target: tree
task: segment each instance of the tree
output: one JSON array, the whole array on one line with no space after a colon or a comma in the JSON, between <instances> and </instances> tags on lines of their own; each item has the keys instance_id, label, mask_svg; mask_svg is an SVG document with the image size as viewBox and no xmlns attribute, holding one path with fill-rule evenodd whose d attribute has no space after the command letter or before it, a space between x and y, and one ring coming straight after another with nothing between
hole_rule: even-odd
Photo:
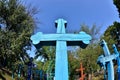
<instances>
[{"instance_id":1,"label":"tree","mask_svg":"<svg viewBox=\"0 0 120 80\"><path fill-rule=\"evenodd\" d=\"M120 49L120 22L116 22L116 21L112 24L114 25L109 26L106 31L105 30L104 37L103 38L107 41L108 45L108 46L110 49L111 51L111 48L112 44L116 44L117 48ZM119 14L119 18L120 16L120 0L113 0L113 2L118 10Z\"/></svg>"},{"instance_id":2,"label":"tree","mask_svg":"<svg viewBox=\"0 0 120 80\"><path fill-rule=\"evenodd\" d=\"M117 47L120 48L120 22L114 22L114 25L116 29L113 29L113 31L112 38L115 34L116 33L116 37L115 40L117 40ZM120 1L118 0L113 0L115 5L116 5L117 8L119 13L119 18L120 16ZM113 36L113 34L114 34L114 35ZM116 32L115 32L115 31L116 31Z\"/></svg>"},{"instance_id":3,"label":"tree","mask_svg":"<svg viewBox=\"0 0 120 80\"><path fill-rule=\"evenodd\" d=\"M51 60L55 59L55 47L51 46L50 47L48 46L43 46L42 48L38 49L34 52L36 52L35 55L36 53L35 58L36 60L38 57L42 57L40 58L44 60L44 61Z\"/></svg>"},{"instance_id":4,"label":"tree","mask_svg":"<svg viewBox=\"0 0 120 80\"><path fill-rule=\"evenodd\" d=\"M26 51L28 49L30 49L30 37L33 32L35 25L35 23L33 17L21 3L19 0L0 0L0 24L2 25L2 29L0 31L0 60L1 64L5 64L10 67L10 66L16 62L22 60L20 59L25 60L25 58L29 57L29 56Z\"/></svg>"},{"instance_id":5,"label":"tree","mask_svg":"<svg viewBox=\"0 0 120 80\"><path fill-rule=\"evenodd\" d=\"M101 49L99 45L101 35L100 34L100 27L98 27L95 25L94 25L91 27L90 27L86 25L82 25L80 31L83 31L89 34L90 36L91 34L92 39L90 44L84 49L78 48L77 52L79 61L79 63L82 62L83 64L84 67L85 65L85 71L86 75L89 75L87 77L91 78L90 80L92 80L92 78L92 77L88 77L94 74L93 73L97 71L99 68L99 66L96 62L97 59L101 52Z\"/></svg>"},{"instance_id":6,"label":"tree","mask_svg":"<svg viewBox=\"0 0 120 80\"><path fill-rule=\"evenodd\" d=\"M118 45L116 46L119 47L120 43L119 43L120 29L120 23L116 22L114 22L113 25L109 26L107 30L105 32L103 38L104 39L107 41L108 46L110 50L113 50L111 46L114 44Z\"/></svg>"},{"instance_id":7,"label":"tree","mask_svg":"<svg viewBox=\"0 0 120 80\"><path fill-rule=\"evenodd\" d=\"M84 24L82 24L80 30L81 31L83 31L89 34L89 36L90 34L92 38L91 43L96 43L99 39L101 37L100 32L101 31L100 28L102 27L97 27L94 23L92 27L88 26Z\"/></svg>"},{"instance_id":8,"label":"tree","mask_svg":"<svg viewBox=\"0 0 120 80\"><path fill-rule=\"evenodd\" d=\"M39 60L40 61L36 61L39 68L37 69L42 69L43 70L47 73L51 73L50 72L54 73L55 69L55 47L51 46L43 46L42 48L38 49L37 49L35 54L36 54L34 58ZM42 64L42 65L41 66L41 64Z\"/></svg>"},{"instance_id":9,"label":"tree","mask_svg":"<svg viewBox=\"0 0 120 80\"><path fill-rule=\"evenodd\" d=\"M80 65L79 60L78 58L74 56L75 52L71 51L68 51L68 63L69 61L68 66L69 76L69 80L74 80L76 77L77 73L76 69L80 68L79 67L79 63Z\"/></svg>"},{"instance_id":10,"label":"tree","mask_svg":"<svg viewBox=\"0 0 120 80\"><path fill-rule=\"evenodd\" d=\"M113 0L114 4L117 8L119 13L119 18L120 16L120 0Z\"/></svg>"}]
</instances>

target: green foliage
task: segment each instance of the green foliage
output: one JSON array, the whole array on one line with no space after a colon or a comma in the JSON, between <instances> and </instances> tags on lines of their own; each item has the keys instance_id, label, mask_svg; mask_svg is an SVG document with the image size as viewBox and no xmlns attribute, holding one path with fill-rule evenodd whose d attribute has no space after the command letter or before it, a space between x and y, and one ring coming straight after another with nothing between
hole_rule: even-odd
<instances>
[{"instance_id":1,"label":"green foliage","mask_svg":"<svg viewBox=\"0 0 120 80\"><path fill-rule=\"evenodd\" d=\"M21 2L18 0L1 0L0 3L0 24L2 27L0 31L0 61L5 62L7 66L10 66L16 62L20 60L22 59L20 58L24 59L28 57L27 53L26 52L27 49L31 47L29 47L30 45L30 37L33 32L33 28L35 27L35 24L33 19L31 15L29 15L29 14L24 6L22 6ZM3 64L5 63L0 63Z\"/></svg>"},{"instance_id":2,"label":"green foliage","mask_svg":"<svg viewBox=\"0 0 120 80\"><path fill-rule=\"evenodd\" d=\"M105 39L106 43L107 41L108 46L111 51L113 50L112 47L113 44L117 44L117 33L120 29L120 23L118 22L114 22L113 25L109 26L107 30L106 30L104 34L103 39Z\"/></svg>"},{"instance_id":3,"label":"green foliage","mask_svg":"<svg viewBox=\"0 0 120 80\"><path fill-rule=\"evenodd\" d=\"M120 16L120 0L113 0L115 5L116 5L117 8L119 13L119 18Z\"/></svg>"},{"instance_id":4,"label":"green foliage","mask_svg":"<svg viewBox=\"0 0 120 80\"><path fill-rule=\"evenodd\" d=\"M114 24L108 27L108 29L105 31L104 36L109 36L109 38L111 38L114 39L116 41L116 36L117 36L116 33L117 33L117 31L119 31L120 28L120 23L119 22L115 22L113 23ZM111 36L111 37L110 37Z\"/></svg>"},{"instance_id":5,"label":"green foliage","mask_svg":"<svg viewBox=\"0 0 120 80\"><path fill-rule=\"evenodd\" d=\"M99 66L96 62L98 57L101 53L101 49L98 44L93 44L89 45L86 49L80 49L79 51L79 55L78 53L79 57L81 63L82 62L85 67L85 73L89 74L93 74L92 73L97 71L99 68Z\"/></svg>"},{"instance_id":6,"label":"green foliage","mask_svg":"<svg viewBox=\"0 0 120 80\"><path fill-rule=\"evenodd\" d=\"M101 35L100 34L100 27L98 27L95 25L94 24L91 28L85 25L82 25L81 27L81 31L85 31L87 33L91 35L92 39L90 46L89 44L88 47L85 49L81 49L81 47L78 51L79 55L78 53L80 61L82 62L86 69L87 70L85 70L87 74L89 74L93 72L97 71L98 67L98 64L97 66L96 61L98 57L100 54L101 50L99 46L99 39Z\"/></svg>"},{"instance_id":7,"label":"green foliage","mask_svg":"<svg viewBox=\"0 0 120 80\"><path fill-rule=\"evenodd\" d=\"M120 48L118 47L120 44L120 39L119 41L120 36L119 38L120 34L120 22L114 22L113 25L109 26L110 27L106 30L105 35L107 33L109 36L113 38L113 42L116 43L117 43L117 47ZM113 0L114 5L115 5L118 10L119 16L120 18L120 0ZM110 31L111 31L111 32L110 33ZM118 40L117 41L117 39L118 39Z\"/></svg>"},{"instance_id":8,"label":"green foliage","mask_svg":"<svg viewBox=\"0 0 120 80\"><path fill-rule=\"evenodd\" d=\"M94 44L96 43L92 44L88 45L89 46L85 48L87 49L83 49L79 48L75 51L73 51L69 52L69 74L70 80L74 80L76 77L76 75L79 75L77 71L75 70L80 68L80 63L82 63L84 68L85 68L84 73L86 74L86 78L88 78L88 76L87 75L96 73L99 69L100 71L100 68L98 64L97 65L97 60L98 56L102 53L102 49L101 48L98 44L99 43ZM75 54L77 55L74 55Z\"/></svg>"},{"instance_id":9,"label":"green foliage","mask_svg":"<svg viewBox=\"0 0 120 80\"><path fill-rule=\"evenodd\" d=\"M92 26L91 27L84 24L82 24L80 30L81 31L83 31L89 34L89 36L90 34L92 38L91 43L95 43L98 42L99 39L101 35L100 34L100 28L102 28L95 25L95 24Z\"/></svg>"},{"instance_id":10,"label":"green foliage","mask_svg":"<svg viewBox=\"0 0 120 80\"><path fill-rule=\"evenodd\" d=\"M37 68L40 69L44 70L46 72L54 72L55 66L55 60L54 62L55 58L55 47L49 46L51 47L45 46L43 47L38 50L37 50L35 58L36 59L40 57L40 60L35 62L37 63Z\"/></svg>"},{"instance_id":11,"label":"green foliage","mask_svg":"<svg viewBox=\"0 0 120 80\"><path fill-rule=\"evenodd\" d=\"M80 68L80 63L82 63L84 68L85 68L84 72L86 75L86 77L87 79L89 74L93 74L99 70L100 68L98 64L97 65L97 60L98 56L102 53L102 50L100 46L99 45L99 41L101 36L100 33L100 27L98 27L95 25L94 25L91 27L88 26L84 24L82 25L81 26L80 31L83 31L91 35L92 39L91 43L84 49L78 48L78 47L74 50L76 51L69 52L69 57L70 73L70 79L73 80L75 79L76 75L78 75L78 72L75 72L77 71L75 70Z\"/></svg>"},{"instance_id":12,"label":"green foliage","mask_svg":"<svg viewBox=\"0 0 120 80\"><path fill-rule=\"evenodd\" d=\"M38 59L36 58L41 57L41 59L44 59L44 61L51 60L55 59L55 47L49 46L51 47L47 46L43 46L43 47L37 50L35 54L36 54L35 59Z\"/></svg>"},{"instance_id":13,"label":"green foliage","mask_svg":"<svg viewBox=\"0 0 120 80\"><path fill-rule=\"evenodd\" d=\"M75 57L74 56L74 52L68 52L68 60L69 64L68 62L69 66L68 64L69 69L68 67L69 71L69 80L74 80L77 73L76 70L77 69L79 68L79 64L80 64L78 59Z\"/></svg>"},{"instance_id":14,"label":"green foliage","mask_svg":"<svg viewBox=\"0 0 120 80\"><path fill-rule=\"evenodd\" d=\"M15 76L15 80L25 80L25 78L21 77L20 78L16 77Z\"/></svg>"}]
</instances>

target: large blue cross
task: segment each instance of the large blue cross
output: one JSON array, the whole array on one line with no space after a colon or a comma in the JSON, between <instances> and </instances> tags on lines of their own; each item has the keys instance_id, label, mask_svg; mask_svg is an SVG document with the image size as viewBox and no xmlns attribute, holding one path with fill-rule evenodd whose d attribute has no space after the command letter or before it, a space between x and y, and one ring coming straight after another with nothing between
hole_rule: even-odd
<instances>
[{"instance_id":1,"label":"large blue cross","mask_svg":"<svg viewBox=\"0 0 120 80\"><path fill-rule=\"evenodd\" d=\"M39 50L40 46L49 45L53 45L55 46L56 44L56 52L55 67L55 80L67 80L69 79L68 74L68 63L67 50L67 46L76 45L78 45L82 47L83 48L85 48L87 44L88 45L90 42L91 38L92 37L84 32L80 32L79 34L66 34L65 28L66 26L67 21L66 21L63 19L59 19L55 21L57 25L57 34L42 34L42 32L39 32L32 36L31 35L31 39L33 43L36 47L37 48L38 48Z\"/></svg>"}]
</instances>

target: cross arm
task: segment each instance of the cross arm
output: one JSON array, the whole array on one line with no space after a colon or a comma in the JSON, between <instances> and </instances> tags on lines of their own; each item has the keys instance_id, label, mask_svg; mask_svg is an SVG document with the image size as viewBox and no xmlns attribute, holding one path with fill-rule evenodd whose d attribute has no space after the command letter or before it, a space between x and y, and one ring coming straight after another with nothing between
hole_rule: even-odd
<instances>
[{"instance_id":1,"label":"cross arm","mask_svg":"<svg viewBox=\"0 0 120 80\"><path fill-rule=\"evenodd\" d=\"M101 56L98 60L98 62L103 63L105 63L115 59L120 55L118 54L113 54L108 56L102 57Z\"/></svg>"},{"instance_id":2,"label":"cross arm","mask_svg":"<svg viewBox=\"0 0 120 80\"><path fill-rule=\"evenodd\" d=\"M37 44L41 42L39 41L81 41L86 44L89 44L91 39L91 36L85 33L86 32L81 32L78 34L43 34L40 32L38 32L38 33L32 36L31 39L33 43L33 44Z\"/></svg>"}]
</instances>

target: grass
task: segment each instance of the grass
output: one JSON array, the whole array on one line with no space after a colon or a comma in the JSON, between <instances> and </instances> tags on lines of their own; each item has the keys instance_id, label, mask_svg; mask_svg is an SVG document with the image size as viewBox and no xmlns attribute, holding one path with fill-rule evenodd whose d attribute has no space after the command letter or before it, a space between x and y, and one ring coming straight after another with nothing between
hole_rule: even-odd
<instances>
[{"instance_id":1,"label":"grass","mask_svg":"<svg viewBox=\"0 0 120 80\"><path fill-rule=\"evenodd\" d=\"M0 80L12 80L11 73L11 72L3 68L0 68Z\"/></svg>"},{"instance_id":2,"label":"grass","mask_svg":"<svg viewBox=\"0 0 120 80\"><path fill-rule=\"evenodd\" d=\"M6 74L4 75L3 75L6 79L7 80L12 80L12 79L11 75Z\"/></svg>"}]
</instances>

